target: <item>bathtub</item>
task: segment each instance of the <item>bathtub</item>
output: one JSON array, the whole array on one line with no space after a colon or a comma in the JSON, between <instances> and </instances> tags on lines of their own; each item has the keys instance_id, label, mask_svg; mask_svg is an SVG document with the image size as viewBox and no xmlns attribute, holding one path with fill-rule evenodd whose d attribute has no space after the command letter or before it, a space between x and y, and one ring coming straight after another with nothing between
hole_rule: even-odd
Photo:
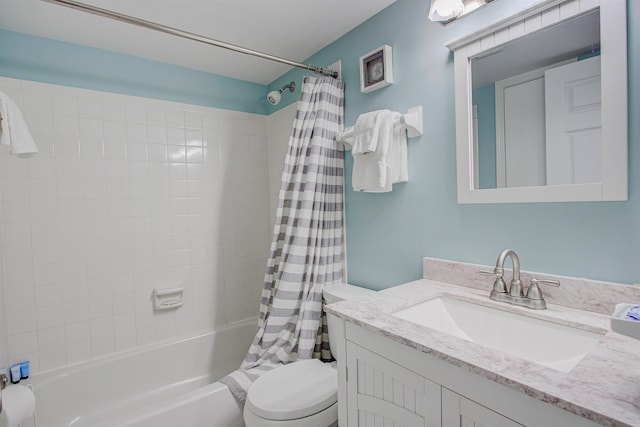
<instances>
[{"instance_id":1,"label":"bathtub","mask_svg":"<svg viewBox=\"0 0 640 427\"><path fill-rule=\"evenodd\" d=\"M253 318L213 332L171 342L151 345L58 369L32 375L29 381L33 386L37 404L35 419L22 423L21 427L142 427L243 427L242 410L225 385L216 381L239 366L257 330L257 320Z\"/></svg>"}]
</instances>

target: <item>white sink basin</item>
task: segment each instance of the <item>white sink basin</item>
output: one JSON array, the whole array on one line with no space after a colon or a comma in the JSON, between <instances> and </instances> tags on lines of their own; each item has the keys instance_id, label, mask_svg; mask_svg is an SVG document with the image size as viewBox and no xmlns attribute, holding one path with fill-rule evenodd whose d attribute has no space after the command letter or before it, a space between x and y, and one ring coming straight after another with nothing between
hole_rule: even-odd
<instances>
[{"instance_id":1,"label":"white sink basin","mask_svg":"<svg viewBox=\"0 0 640 427\"><path fill-rule=\"evenodd\" d=\"M506 353L564 372L570 372L596 344L602 334L514 313L450 297L444 296L435 298L393 313L393 316L446 333Z\"/></svg>"}]
</instances>

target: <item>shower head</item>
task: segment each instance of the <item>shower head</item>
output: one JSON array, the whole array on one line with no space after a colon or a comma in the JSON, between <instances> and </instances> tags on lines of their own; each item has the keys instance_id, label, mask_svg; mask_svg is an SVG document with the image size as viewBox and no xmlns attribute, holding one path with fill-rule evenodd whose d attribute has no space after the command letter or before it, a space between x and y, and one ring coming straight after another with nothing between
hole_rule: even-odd
<instances>
[{"instance_id":1,"label":"shower head","mask_svg":"<svg viewBox=\"0 0 640 427\"><path fill-rule=\"evenodd\" d=\"M281 96L279 91L270 91L267 97L268 102L273 105L277 105L280 101L281 100Z\"/></svg>"},{"instance_id":2,"label":"shower head","mask_svg":"<svg viewBox=\"0 0 640 427\"><path fill-rule=\"evenodd\" d=\"M294 82L293 81L276 91L272 91L268 93L267 98L268 102L272 105L276 105L280 102L281 98L281 95L284 90L288 88L291 92L294 92L296 86Z\"/></svg>"}]
</instances>

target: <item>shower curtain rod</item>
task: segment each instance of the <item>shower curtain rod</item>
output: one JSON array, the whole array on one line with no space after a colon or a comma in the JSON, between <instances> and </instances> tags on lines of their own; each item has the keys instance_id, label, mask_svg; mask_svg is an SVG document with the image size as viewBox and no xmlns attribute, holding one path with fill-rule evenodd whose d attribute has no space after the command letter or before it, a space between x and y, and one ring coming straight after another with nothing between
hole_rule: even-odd
<instances>
[{"instance_id":1,"label":"shower curtain rod","mask_svg":"<svg viewBox=\"0 0 640 427\"><path fill-rule=\"evenodd\" d=\"M284 58L256 51L203 36L182 30L123 14L94 6L71 0L41 0L43 1L63 6L104 17L150 29L207 44L241 53L254 56L261 58L312 71L316 73L337 78L339 73L330 69L301 63Z\"/></svg>"}]
</instances>

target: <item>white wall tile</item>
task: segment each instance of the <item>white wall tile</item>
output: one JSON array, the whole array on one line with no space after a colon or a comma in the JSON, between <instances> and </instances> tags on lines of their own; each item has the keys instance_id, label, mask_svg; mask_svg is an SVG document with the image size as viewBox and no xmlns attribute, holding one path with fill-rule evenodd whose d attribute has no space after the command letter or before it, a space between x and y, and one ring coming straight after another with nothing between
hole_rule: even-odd
<instances>
[{"instance_id":1,"label":"white wall tile","mask_svg":"<svg viewBox=\"0 0 640 427\"><path fill-rule=\"evenodd\" d=\"M54 136L54 152L56 157L65 157L76 158L80 157L80 145L78 139L74 135L69 136Z\"/></svg>"},{"instance_id":2,"label":"white wall tile","mask_svg":"<svg viewBox=\"0 0 640 427\"><path fill-rule=\"evenodd\" d=\"M24 179L16 178L3 178L0 184L0 189L3 201L27 200L29 193L29 187L28 183Z\"/></svg>"},{"instance_id":3,"label":"white wall tile","mask_svg":"<svg viewBox=\"0 0 640 427\"><path fill-rule=\"evenodd\" d=\"M64 325L64 306L52 306L50 307L46 307L38 308L36 314L36 318L39 332L42 329L50 327L60 326Z\"/></svg>"},{"instance_id":4,"label":"white wall tile","mask_svg":"<svg viewBox=\"0 0 640 427\"><path fill-rule=\"evenodd\" d=\"M25 90L22 97L23 101L22 107L24 112L28 112L50 114L52 113L52 103L50 94L37 91Z\"/></svg>"},{"instance_id":5,"label":"white wall tile","mask_svg":"<svg viewBox=\"0 0 640 427\"><path fill-rule=\"evenodd\" d=\"M31 357L32 371L53 368L145 344L207 330L255 314L269 238L268 157L265 145L268 118L256 115L106 93L10 79L2 79L20 105L41 152L28 160L0 153L0 228L2 247L4 300L7 325L0 325L7 340L9 357ZM155 313L152 308L153 287L167 287L179 284L186 286L185 305L176 312ZM223 277L231 284L243 283L227 294ZM243 273L242 266L249 266L250 273Z\"/></svg>"},{"instance_id":6,"label":"white wall tile","mask_svg":"<svg viewBox=\"0 0 640 427\"><path fill-rule=\"evenodd\" d=\"M56 115L63 116L78 116L78 99L74 96L57 95L57 96L52 97L52 102L53 110Z\"/></svg>"},{"instance_id":7,"label":"white wall tile","mask_svg":"<svg viewBox=\"0 0 640 427\"><path fill-rule=\"evenodd\" d=\"M62 116L54 115L53 126L53 131L54 137L62 137L77 138L79 131L79 122L78 118L69 116Z\"/></svg>"},{"instance_id":8,"label":"white wall tile","mask_svg":"<svg viewBox=\"0 0 640 427\"><path fill-rule=\"evenodd\" d=\"M147 142L147 127L145 124L133 123L127 123L126 128L126 137L127 141L136 142Z\"/></svg>"},{"instance_id":9,"label":"white wall tile","mask_svg":"<svg viewBox=\"0 0 640 427\"><path fill-rule=\"evenodd\" d=\"M9 351L10 356L14 354L36 353L38 351L37 346L37 333L33 331L32 332L20 333L13 334L10 332L8 337Z\"/></svg>"},{"instance_id":10,"label":"white wall tile","mask_svg":"<svg viewBox=\"0 0 640 427\"><path fill-rule=\"evenodd\" d=\"M169 107L166 111L166 124L171 127L175 127L184 128L185 122L184 111L181 109L173 108Z\"/></svg>"},{"instance_id":11,"label":"white wall tile","mask_svg":"<svg viewBox=\"0 0 640 427\"><path fill-rule=\"evenodd\" d=\"M85 159L104 159L104 148L102 139L99 137L86 137L80 136L81 140L80 149L80 156ZM83 161L83 172L85 170Z\"/></svg>"},{"instance_id":12,"label":"white wall tile","mask_svg":"<svg viewBox=\"0 0 640 427\"><path fill-rule=\"evenodd\" d=\"M102 105L103 116L104 120L109 121L125 121L125 105L122 103L109 101L105 101Z\"/></svg>"},{"instance_id":13,"label":"white wall tile","mask_svg":"<svg viewBox=\"0 0 640 427\"><path fill-rule=\"evenodd\" d=\"M85 301L76 303L69 304L65 304L64 308L65 310L65 323L67 326L79 323L86 322L90 319L89 310L89 306L88 302Z\"/></svg>"},{"instance_id":14,"label":"white wall tile","mask_svg":"<svg viewBox=\"0 0 640 427\"><path fill-rule=\"evenodd\" d=\"M98 357L106 355L115 352L115 345L113 336L107 336L107 337L96 339L91 341L92 353L92 357Z\"/></svg>"},{"instance_id":15,"label":"white wall tile","mask_svg":"<svg viewBox=\"0 0 640 427\"><path fill-rule=\"evenodd\" d=\"M56 178L79 179L82 177L81 168L81 163L79 159L69 158L62 158L56 157Z\"/></svg>"},{"instance_id":16,"label":"white wall tile","mask_svg":"<svg viewBox=\"0 0 640 427\"><path fill-rule=\"evenodd\" d=\"M55 347L57 348L48 349L39 351L40 358L39 359L40 369L43 370L53 369L65 365L67 361L66 358L66 347Z\"/></svg>"},{"instance_id":17,"label":"white wall tile","mask_svg":"<svg viewBox=\"0 0 640 427\"><path fill-rule=\"evenodd\" d=\"M72 343L89 342L91 335L91 325L89 321L84 321L80 322L72 323L66 326L66 338L68 343Z\"/></svg>"},{"instance_id":18,"label":"white wall tile","mask_svg":"<svg viewBox=\"0 0 640 427\"><path fill-rule=\"evenodd\" d=\"M149 172L148 163L145 161L128 161L127 166L127 174L129 181L136 180L147 180L149 176Z\"/></svg>"},{"instance_id":19,"label":"white wall tile","mask_svg":"<svg viewBox=\"0 0 640 427\"><path fill-rule=\"evenodd\" d=\"M35 288L35 302L37 308L56 306L62 305L64 301L63 296L63 289L62 285L52 285L50 286L44 286Z\"/></svg>"},{"instance_id":20,"label":"white wall tile","mask_svg":"<svg viewBox=\"0 0 640 427\"><path fill-rule=\"evenodd\" d=\"M14 313L7 314L7 327L9 331L13 334L20 334L34 331L38 330L37 329L35 310L27 310Z\"/></svg>"},{"instance_id":21,"label":"white wall tile","mask_svg":"<svg viewBox=\"0 0 640 427\"><path fill-rule=\"evenodd\" d=\"M53 178L56 176L55 169L55 162L53 158L36 156L31 158L27 160L28 170L28 176L32 178Z\"/></svg>"},{"instance_id":22,"label":"white wall tile","mask_svg":"<svg viewBox=\"0 0 640 427\"><path fill-rule=\"evenodd\" d=\"M2 254L5 261L4 265L8 265L14 268L28 268L33 264L31 250L31 245L15 245L13 246L8 246L3 248Z\"/></svg>"},{"instance_id":23,"label":"white wall tile","mask_svg":"<svg viewBox=\"0 0 640 427\"><path fill-rule=\"evenodd\" d=\"M91 341L84 341L79 343L67 344L67 363L70 364L88 360L91 358Z\"/></svg>"},{"instance_id":24,"label":"white wall tile","mask_svg":"<svg viewBox=\"0 0 640 427\"><path fill-rule=\"evenodd\" d=\"M83 142L87 139L102 140L104 134L103 121L99 118L100 114L99 109L96 116L92 117L88 116L81 116L78 120L78 134Z\"/></svg>"},{"instance_id":25,"label":"white wall tile","mask_svg":"<svg viewBox=\"0 0 640 427\"><path fill-rule=\"evenodd\" d=\"M203 130L200 128L196 129L187 129L185 133L185 142L187 146L191 146L202 147L204 138Z\"/></svg>"},{"instance_id":26,"label":"white wall tile","mask_svg":"<svg viewBox=\"0 0 640 427\"><path fill-rule=\"evenodd\" d=\"M29 243L31 239L31 230L29 222L15 222L17 223L4 224L2 227L2 246L19 245Z\"/></svg>"},{"instance_id":27,"label":"white wall tile","mask_svg":"<svg viewBox=\"0 0 640 427\"><path fill-rule=\"evenodd\" d=\"M105 141L126 141L126 126L124 122L104 121L102 124L102 129Z\"/></svg>"},{"instance_id":28,"label":"white wall tile","mask_svg":"<svg viewBox=\"0 0 640 427\"><path fill-rule=\"evenodd\" d=\"M16 161L9 156L3 156L0 160L0 166L4 171L3 175L7 177L14 178L24 178L28 176L28 169L27 167L29 159L20 159L23 161Z\"/></svg>"},{"instance_id":29,"label":"white wall tile","mask_svg":"<svg viewBox=\"0 0 640 427\"><path fill-rule=\"evenodd\" d=\"M38 347L39 351L47 350L50 349L66 345L65 336L65 331L64 327L58 327L39 329L38 334Z\"/></svg>"},{"instance_id":30,"label":"white wall tile","mask_svg":"<svg viewBox=\"0 0 640 427\"><path fill-rule=\"evenodd\" d=\"M25 288L21 289L10 289L5 291L6 311L8 314L15 313L27 310L31 310L35 308L34 299L34 292L33 288Z\"/></svg>"},{"instance_id":31,"label":"white wall tile","mask_svg":"<svg viewBox=\"0 0 640 427\"><path fill-rule=\"evenodd\" d=\"M17 222L28 221L30 217L29 212L29 203L25 200L19 200L17 201L3 201L0 209L3 215L1 219L3 223L8 224Z\"/></svg>"},{"instance_id":32,"label":"white wall tile","mask_svg":"<svg viewBox=\"0 0 640 427\"><path fill-rule=\"evenodd\" d=\"M102 105L99 99L87 96L83 96L78 99L78 114L80 117L84 117L96 119L100 119L102 116Z\"/></svg>"},{"instance_id":33,"label":"white wall tile","mask_svg":"<svg viewBox=\"0 0 640 427\"><path fill-rule=\"evenodd\" d=\"M146 123L147 114L145 106L129 104L125 106L125 117L127 122L140 123Z\"/></svg>"},{"instance_id":34,"label":"white wall tile","mask_svg":"<svg viewBox=\"0 0 640 427\"><path fill-rule=\"evenodd\" d=\"M170 146L175 145L186 145L186 136L184 128L167 127L166 130L166 138L167 142Z\"/></svg>"}]
</instances>

